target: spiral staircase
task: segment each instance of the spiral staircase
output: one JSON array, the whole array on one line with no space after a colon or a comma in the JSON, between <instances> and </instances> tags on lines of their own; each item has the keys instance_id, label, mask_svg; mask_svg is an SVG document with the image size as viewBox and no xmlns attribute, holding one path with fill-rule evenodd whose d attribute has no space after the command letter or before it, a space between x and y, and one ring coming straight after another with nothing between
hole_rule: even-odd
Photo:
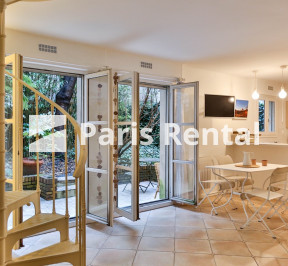
<instances>
[{"instance_id":1,"label":"spiral staircase","mask_svg":"<svg viewBox=\"0 0 288 266\"><path fill-rule=\"evenodd\" d=\"M79 125L65 110L22 80L22 57L19 55L10 55L6 60L5 64L12 63L12 73L5 71L5 75L13 78L13 118L4 122L13 124L13 143L16 147L13 151L13 178L4 180L12 185L12 191L4 191L4 204L2 203L0 215L0 220L2 224L0 230L4 230L1 234L0 239L4 244L0 250L0 265L18 266L29 266L46 265L67 262L77 266L86 265L86 247L85 230L86 218L85 195L85 165L87 157L87 147L84 145L80 145L81 135L81 130ZM39 115L39 101L45 101L49 103L51 107L51 114L55 113L56 109L66 116L67 122L73 126L75 133L75 169L74 173L76 194L75 199L75 226L76 236L73 241L69 239L69 217L68 194L68 150L64 153L65 161L65 168L66 210L64 215L58 214L55 197L57 187L55 183L55 152L52 152L52 167L51 172L53 193L53 202L51 213L41 213L40 202L40 178L39 153L37 153L37 185L36 190L23 190L22 182L23 174L22 176L23 133L22 120L21 116L22 110L22 89L24 86L34 93L36 114L34 115ZM19 241L30 236L44 232L49 230L55 230L60 232L60 242L56 244L25 255L17 258L13 258L12 253L13 248L19 248ZM35 215L23 222L21 219L21 211L24 205L29 205L32 203L35 208ZM13 212L14 225L11 230L7 230L8 217ZM39 140L40 136L36 132L36 140ZM54 128L52 128L50 133L54 134Z\"/></svg>"}]
</instances>

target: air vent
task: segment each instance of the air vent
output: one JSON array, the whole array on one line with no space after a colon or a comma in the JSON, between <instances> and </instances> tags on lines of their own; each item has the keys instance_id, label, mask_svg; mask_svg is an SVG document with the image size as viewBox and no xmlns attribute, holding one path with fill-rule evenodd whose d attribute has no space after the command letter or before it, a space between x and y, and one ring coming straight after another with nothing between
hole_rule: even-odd
<instances>
[{"instance_id":1,"label":"air vent","mask_svg":"<svg viewBox=\"0 0 288 266\"><path fill-rule=\"evenodd\" d=\"M43 52L52 53L57 53L57 48L58 47L49 45L43 44L39 44L39 51Z\"/></svg>"},{"instance_id":2,"label":"air vent","mask_svg":"<svg viewBox=\"0 0 288 266\"><path fill-rule=\"evenodd\" d=\"M141 67L144 68L152 69L152 63L145 62L141 62Z\"/></svg>"},{"instance_id":3,"label":"air vent","mask_svg":"<svg viewBox=\"0 0 288 266\"><path fill-rule=\"evenodd\" d=\"M273 86L268 86L268 90L273 91L274 90Z\"/></svg>"}]
</instances>

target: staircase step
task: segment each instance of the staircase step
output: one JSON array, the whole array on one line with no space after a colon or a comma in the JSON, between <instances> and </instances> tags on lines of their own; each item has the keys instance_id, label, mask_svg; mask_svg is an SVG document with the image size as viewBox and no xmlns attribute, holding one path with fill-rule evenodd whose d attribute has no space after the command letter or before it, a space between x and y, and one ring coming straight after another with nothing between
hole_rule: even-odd
<instances>
[{"instance_id":1,"label":"staircase step","mask_svg":"<svg viewBox=\"0 0 288 266\"><path fill-rule=\"evenodd\" d=\"M31 202L35 203L36 213L39 211L40 205L40 198L37 191L33 190L29 190L27 191L6 191L5 194L5 207L8 214L12 211L17 209Z\"/></svg>"},{"instance_id":2,"label":"staircase step","mask_svg":"<svg viewBox=\"0 0 288 266\"><path fill-rule=\"evenodd\" d=\"M66 219L67 218L63 215L58 214L40 213L42 214L37 214L12 229L8 231L8 236L12 234L15 234L20 232L24 232L27 230L32 231L37 231L38 226L40 230L39 232L43 232L48 225L48 229L45 230L48 230L54 228L60 220ZM39 233L37 232L36 232L32 234ZM27 236L22 236L24 237L28 236L26 235Z\"/></svg>"},{"instance_id":3,"label":"staircase step","mask_svg":"<svg viewBox=\"0 0 288 266\"><path fill-rule=\"evenodd\" d=\"M68 241L64 241L45 248L14 259L12 261L8 261L5 265L14 266L40 266L58 263L65 262L69 262L74 264L72 265L80 265L80 257L79 244L75 244L74 242Z\"/></svg>"},{"instance_id":4,"label":"staircase step","mask_svg":"<svg viewBox=\"0 0 288 266\"><path fill-rule=\"evenodd\" d=\"M12 229L8 231L6 242L6 253L7 259L12 259L12 249L17 241L26 237L31 236L38 233L44 232L51 229L55 229L60 232L61 241L65 241L69 239L69 231L68 226L69 218L63 215L58 214L54 214L40 213L42 214L37 214L29 219L18 225Z\"/></svg>"}]
</instances>

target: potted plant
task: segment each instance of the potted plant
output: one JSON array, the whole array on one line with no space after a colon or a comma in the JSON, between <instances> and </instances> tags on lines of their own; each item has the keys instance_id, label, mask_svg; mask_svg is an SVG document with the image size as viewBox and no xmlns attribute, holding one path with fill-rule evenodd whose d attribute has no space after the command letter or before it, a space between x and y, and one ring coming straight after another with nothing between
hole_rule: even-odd
<instances>
[{"instance_id":1,"label":"potted plant","mask_svg":"<svg viewBox=\"0 0 288 266\"><path fill-rule=\"evenodd\" d=\"M37 173L37 160L36 156L28 156L30 157L23 158L23 174L24 176L29 175L36 175ZM39 170L42 165L43 165L44 161L41 159L39 159Z\"/></svg>"}]
</instances>

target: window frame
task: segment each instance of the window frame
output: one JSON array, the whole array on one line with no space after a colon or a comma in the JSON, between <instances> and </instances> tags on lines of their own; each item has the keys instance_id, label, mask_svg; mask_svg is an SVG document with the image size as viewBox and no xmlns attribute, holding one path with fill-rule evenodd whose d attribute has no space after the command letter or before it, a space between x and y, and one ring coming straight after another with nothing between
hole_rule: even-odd
<instances>
[{"instance_id":1,"label":"window frame","mask_svg":"<svg viewBox=\"0 0 288 266\"><path fill-rule=\"evenodd\" d=\"M260 95L257 104L258 123L259 121L259 101L262 100L264 101L265 110L264 113L264 131L259 131L259 135L260 134L265 137L277 137L278 131L278 106L279 106L277 97L269 95ZM270 106L269 102L271 102L271 101L275 103L274 108L274 125L275 131L271 132L269 130L269 123L270 115L269 117L270 110Z\"/></svg>"}]
</instances>

